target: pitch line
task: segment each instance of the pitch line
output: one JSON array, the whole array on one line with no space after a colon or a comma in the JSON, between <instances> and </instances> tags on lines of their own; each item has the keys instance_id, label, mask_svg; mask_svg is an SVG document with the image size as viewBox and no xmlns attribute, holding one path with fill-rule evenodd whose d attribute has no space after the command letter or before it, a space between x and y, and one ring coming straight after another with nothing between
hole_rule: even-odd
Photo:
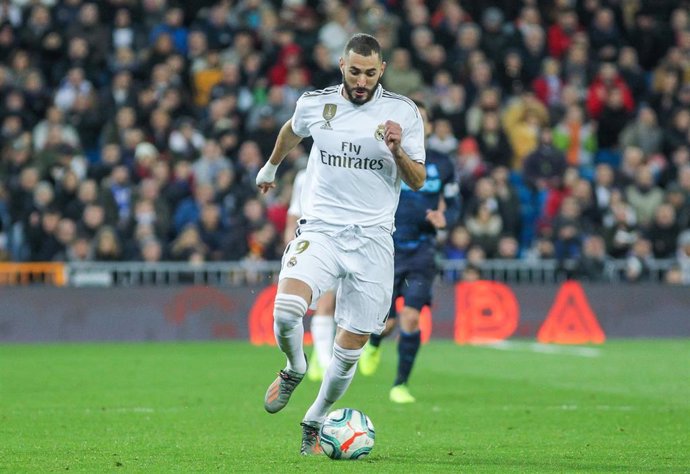
<instances>
[{"instance_id":1,"label":"pitch line","mask_svg":"<svg viewBox=\"0 0 690 474\"><path fill-rule=\"evenodd\" d=\"M572 356L594 358L599 357L602 353L601 349L588 347L583 347L549 344L531 343L501 340L479 344L478 346L497 350L531 352L556 355L567 355Z\"/></svg>"}]
</instances>

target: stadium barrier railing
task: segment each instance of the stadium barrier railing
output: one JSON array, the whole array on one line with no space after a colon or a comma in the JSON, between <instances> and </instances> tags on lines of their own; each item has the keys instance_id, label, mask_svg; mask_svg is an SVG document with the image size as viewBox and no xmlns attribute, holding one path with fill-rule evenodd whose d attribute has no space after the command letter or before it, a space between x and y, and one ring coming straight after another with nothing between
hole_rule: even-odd
<instances>
[{"instance_id":1,"label":"stadium barrier railing","mask_svg":"<svg viewBox=\"0 0 690 474\"><path fill-rule=\"evenodd\" d=\"M280 269L280 261L243 261L241 262L210 262L199 264L172 262L149 263L139 262L73 262L64 264L66 285L79 287L90 286L149 286L182 285L241 286L247 285L266 284L277 282ZM556 284L577 276L574 261L560 262L556 260L509 260L496 259L484 261L479 267L482 278L513 284ZM627 260L607 260L600 280L613 283L626 282ZM440 260L439 265L439 276L443 282L454 282L459 280L466 265L465 261ZM657 283L663 282L666 271L674 265L674 260L649 260L644 280Z\"/></svg>"}]
</instances>

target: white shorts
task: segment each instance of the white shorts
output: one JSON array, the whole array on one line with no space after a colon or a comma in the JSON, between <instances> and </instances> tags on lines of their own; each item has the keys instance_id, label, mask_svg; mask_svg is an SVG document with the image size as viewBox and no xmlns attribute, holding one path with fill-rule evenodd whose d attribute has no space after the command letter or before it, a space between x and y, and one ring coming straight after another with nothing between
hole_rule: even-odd
<instances>
[{"instance_id":1,"label":"white shorts","mask_svg":"<svg viewBox=\"0 0 690 474\"><path fill-rule=\"evenodd\" d=\"M394 251L391 232L383 227L335 226L318 223L300 224L298 235L288 246L283 256L279 279L292 278L305 282L312 290L312 302L316 302L322 294L337 286L335 316L337 326L357 334L381 333L385 326L385 319L391 304L394 273Z\"/></svg>"}]
</instances>

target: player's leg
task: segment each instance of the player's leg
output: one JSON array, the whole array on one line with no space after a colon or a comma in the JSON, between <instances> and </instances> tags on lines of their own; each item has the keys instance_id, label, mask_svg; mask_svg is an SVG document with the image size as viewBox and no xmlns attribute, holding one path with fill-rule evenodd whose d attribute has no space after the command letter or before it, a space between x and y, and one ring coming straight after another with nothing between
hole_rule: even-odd
<instances>
[{"instance_id":1,"label":"player's leg","mask_svg":"<svg viewBox=\"0 0 690 474\"><path fill-rule=\"evenodd\" d=\"M421 343L421 334L419 328L419 319L420 311L416 308L408 306L404 306L399 315L400 323L400 332L398 340L398 363L396 376L393 387L389 395L392 402L399 403L411 403L416 400L410 393L407 384L411 372Z\"/></svg>"},{"instance_id":2,"label":"player's leg","mask_svg":"<svg viewBox=\"0 0 690 474\"><path fill-rule=\"evenodd\" d=\"M345 393L353 378L363 348L371 333L380 333L385 326L384 316L390 303L393 285L393 250L390 235L376 236L369 242L361 247L358 253L344 257L345 265L349 272L346 277L341 280L336 297L335 320L338 327L331 361L325 374L318 396L305 415L303 422L303 454L313 454L316 437L314 437L328 412L335 402Z\"/></svg>"},{"instance_id":3,"label":"player's leg","mask_svg":"<svg viewBox=\"0 0 690 474\"><path fill-rule=\"evenodd\" d=\"M367 376L373 375L377 370L380 364L382 353L381 343L396 327L397 314L395 302L400 293L402 286L406 283L405 272L396 267L393 288L393 293L389 310L384 329L380 334L372 333L368 342L365 346L359 364L359 370L362 375ZM394 264L398 264L397 258Z\"/></svg>"},{"instance_id":4,"label":"player's leg","mask_svg":"<svg viewBox=\"0 0 690 474\"><path fill-rule=\"evenodd\" d=\"M334 314L335 308L335 295L334 291L328 291L321 296L317 303L314 316L312 316L310 326L313 342L313 352L310 358L307 376L311 381L319 381L323 379L323 375L331 359L335 332Z\"/></svg>"},{"instance_id":5,"label":"player's leg","mask_svg":"<svg viewBox=\"0 0 690 474\"><path fill-rule=\"evenodd\" d=\"M274 305L274 332L277 344L281 351L285 354L287 361L286 367L278 372L278 376L269 387L265 396L265 409L270 413L274 413L282 409L288 402L293 391L302 380L307 370L307 364L303 349L303 338L304 334L303 319L312 296L312 290L305 282L295 279L287 278L280 281Z\"/></svg>"},{"instance_id":6,"label":"player's leg","mask_svg":"<svg viewBox=\"0 0 690 474\"><path fill-rule=\"evenodd\" d=\"M395 381L390 393L390 400L397 403L410 403L416 400L409 392L408 383L421 343L421 333L419 328L420 310L431 301L431 292L434 272L426 269L434 267L430 265L419 267L423 270L416 272L409 272L407 280L408 284L404 291L404 305L399 315L398 362Z\"/></svg>"},{"instance_id":7,"label":"player's leg","mask_svg":"<svg viewBox=\"0 0 690 474\"><path fill-rule=\"evenodd\" d=\"M302 380L308 368L303 346L304 327L303 318L313 297L318 298L322 292L334 286L336 262L332 259L328 239L321 234L305 233L289 244L284 256L274 308L274 331L278 346L285 355L287 360L286 367L278 372L278 376L267 390L264 402L265 409L270 413L274 413L282 409L288 402L293 391Z\"/></svg>"}]
</instances>

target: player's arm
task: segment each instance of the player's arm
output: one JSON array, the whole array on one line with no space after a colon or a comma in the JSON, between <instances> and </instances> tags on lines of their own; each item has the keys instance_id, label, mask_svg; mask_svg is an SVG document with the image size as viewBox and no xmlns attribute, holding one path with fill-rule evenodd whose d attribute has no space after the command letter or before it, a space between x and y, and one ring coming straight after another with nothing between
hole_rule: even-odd
<instances>
[{"instance_id":1,"label":"player's arm","mask_svg":"<svg viewBox=\"0 0 690 474\"><path fill-rule=\"evenodd\" d=\"M416 191L422 187L426 179L426 169L424 164L411 159L401 146L402 136L402 129L399 123L389 120L384 123L385 129L384 139L395 160L398 170L403 181L411 188Z\"/></svg>"},{"instance_id":2,"label":"player's arm","mask_svg":"<svg viewBox=\"0 0 690 474\"><path fill-rule=\"evenodd\" d=\"M268 161L259 171L256 178L256 183L261 192L265 193L270 189L275 187L275 174L278 167L288 153L296 146L300 143L303 138L294 132L292 126L292 119L286 122L282 127L278 135L274 148Z\"/></svg>"},{"instance_id":3,"label":"player's arm","mask_svg":"<svg viewBox=\"0 0 690 474\"><path fill-rule=\"evenodd\" d=\"M459 218L461 202L460 200L459 185L455 178L455 174L451 171L443 184L442 192L439 197L439 202L438 209L434 210L427 210L427 214L426 219L438 230L444 230L449 227L453 227Z\"/></svg>"}]
</instances>

